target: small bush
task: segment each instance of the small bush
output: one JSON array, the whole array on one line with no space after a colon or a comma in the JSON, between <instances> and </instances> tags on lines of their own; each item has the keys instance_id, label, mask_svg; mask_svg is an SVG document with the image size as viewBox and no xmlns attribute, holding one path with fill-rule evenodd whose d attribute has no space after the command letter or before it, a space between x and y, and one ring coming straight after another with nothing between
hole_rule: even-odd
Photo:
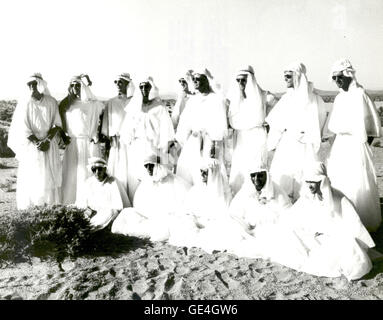
<instances>
[{"instance_id":1,"label":"small bush","mask_svg":"<svg viewBox=\"0 0 383 320\"><path fill-rule=\"evenodd\" d=\"M76 207L57 205L51 206L36 206L31 208L6 215L7 214L0 215L0 261L6 261L17 262L28 261L32 256L42 258L40 259L52 258L60 263L67 257L74 259L83 255L108 255L126 252L149 243L148 241L112 234L108 228L96 232L92 231L89 221L84 215L84 210Z\"/></svg>"},{"instance_id":2,"label":"small bush","mask_svg":"<svg viewBox=\"0 0 383 320\"><path fill-rule=\"evenodd\" d=\"M54 206L36 206L26 210L15 212L12 216L8 215L1 216L0 221L0 259L4 260L19 261L25 261L31 256L43 258L49 256L55 258L58 262L62 262L64 258L68 256L72 258L78 256L87 250L87 246L92 235L91 228L88 220L84 217L83 210L75 207L69 207L56 205Z\"/></svg>"}]
</instances>

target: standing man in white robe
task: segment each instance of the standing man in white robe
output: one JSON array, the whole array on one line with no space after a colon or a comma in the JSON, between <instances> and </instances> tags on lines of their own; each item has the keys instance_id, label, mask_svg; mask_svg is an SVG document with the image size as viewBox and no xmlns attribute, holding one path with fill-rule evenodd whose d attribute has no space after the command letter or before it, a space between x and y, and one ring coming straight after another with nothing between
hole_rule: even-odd
<instances>
[{"instance_id":1,"label":"standing man in white robe","mask_svg":"<svg viewBox=\"0 0 383 320\"><path fill-rule=\"evenodd\" d=\"M358 279L370 271L372 266L371 261L367 254L368 249L375 246L374 242L362 223L352 204L344 194L332 187L326 173L326 168L322 162L307 163L304 175L305 184L301 192L301 196L291 208L286 216L286 223L300 240L306 252L307 257L301 266L295 265L295 269L319 276L336 277L343 275L349 280Z\"/></svg>"},{"instance_id":2,"label":"standing man in white robe","mask_svg":"<svg viewBox=\"0 0 383 320\"><path fill-rule=\"evenodd\" d=\"M334 101L333 110L330 116L328 127L329 131L336 135L328 160L328 172L333 186L343 192L353 203L365 227L370 231L376 231L381 223L381 213L378 188L371 149L369 145L375 137L381 137L381 122L378 113L374 104L363 88L357 81L355 77L355 71L348 59L342 59L334 64L332 71L333 79L340 90Z\"/></svg>"},{"instance_id":3,"label":"standing man in white robe","mask_svg":"<svg viewBox=\"0 0 383 320\"><path fill-rule=\"evenodd\" d=\"M127 195L125 190L118 180L107 173L107 165L104 159L94 157L89 159L89 168L93 174L86 181L86 193L82 194L83 199L78 199L78 206L81 207L87 208L86 214L90 219L90 223L95 230L99 230L108 226L115 218L123 208L130 207L131 203Z\"/></svg>"},{"instance_id":4,"label":"standing man in white robe","mask_svg":"<svg viewBox=\"0 0 383 320\"><path fill-rule=\"evenodd\" d=\"M13 116L8 138L8 145L15 153L19 163L17 183L16 202L18 210L25 209L31 205L56 204L60 203L61 175L62 167L59 152L58 143L60 139L58 133L62 131L57 102L50 94L47 88L47 84L40 73L35 73L28 79L27 84L30 90L31 94L27 101L19 101Z\"/></svg>"},{"instance_id":5,"label":"standing man in white robe","mask_svg":"<svg viewBox=\"0 0 383 320\"><path fill-rule=\"evenodd\" d=\"M210 83L211 75L209 71L205 69L204 71L193 72L193 81L196 92L188 101L177 128L176 137L177 142L183 147L178 160L176 173L190 183L193 184L200 180L200 170L199 165L202 159L216 159L221 163L220 167L225 178L227 179L226 171L223 160L224 156L223 140L226 135L228 127L226 113L226 107L222 95L214 92Z\"/></svg>"},{"instance_id":6,"label":"standing man in white robe","mask_svg":"<svg viewBox=\"0 0 383 320\"><path fill-rule=\"evenodd\" d=\"M249 66L238 71L235 77L236 82L232 84L227 96L227 100L229 100L228 116L230 127L234 129L233 153L232 153L230 177L230 186L234 195L237 193L243 184L244 178L251 166L257 158L265 150L267 143L267 130L265 121L267 105L275 103L276 101L275 97L268 92L261 89L256 81L253 68Z\"/></svg>"},{"instance_id":7,"label":"standing man in white robe","mask_svg":"<svg viewBox=\"0 0 383 320\"><path fill-rule=\"evenodd\" d=\"M124 73L116 77L115 81L118 91L118 95L115 97L107 101L103 115L101 133L108 139L110 147L108 159L108 169L111 175L117 179L121 183L127 193L128 183L128 153L126 144L121 139L121 126L126 114L129 110L128 106L134 94L134 86L129 74L128 73Z\"/></svg>"},{"instance_id":8,"label":"standing man in white robe","mask_svg":"<svg viewBox=\"0 0 383 320\"><path fill-rule=\"evenodd\" d=\"M93 156L100 156L100 151L97 144L99 139L98 132L99 119L104 106L102 102L98 101L91 91L90 88L91 83L88 76L81 75L72 78L68 90L68 95L60 104L60 110L61 116L65 125L65 129L69 137L63 160L63 177L62 192L64 204L75 204L78 198L82 198L81 194L86 192L85 187L85 181L91 175L87 167L88 159Z\"/></svg>"},{"instance_id":9,"label":"standing man in white robe","mask_svg":"<svg viewBox=\"0 0 383 320\"><path fill-rule=\"evenodd\" d=\"M179 78L178 82L180 83L181 89L177 97L177 100L172 111L172 115L171 116L174 127L175 131L176 130L179 122L180 116L181 116L183 112L187 102L189 99L193 94L190 90L189 85L189 78L191 77L191 73L189 73L193 71L190 70L186 75Z\"/></svg>"},{"instance_id":10,"label":"standing man in white robe","mask_svg":"<svg viewBox=\"0 0 383 320\"><path fill-rule=\"evenodd\" d=\"M169 153L169 149L175 137L173 125L169 114L165 106L159 96L159 92L154 82L152 77L147 77L138 83L142 95L135 95L129 105L129 110L126 114L123 124L121 126L121 139L128 147L128 193L130 199L134 199L134 195L140 181L146 173L142 164L146 154L151 153L155 154L160 157L162 164L167 165L171 171L173 164Z\"/></svg>"},{"instance_id":11,"label":"standing man in white robe","mask_svg":"<svg viewBox=\"0 0 383 320\"><path fill-rule=\"evenodd\" d=\"M324 103L322 99L314 90L313 84L307 80L306 73L306 67L301 63L294 63L285 69L284 75L287 87L287 91L278 102L268 115L265 121L270 125L270 130L268 138L268 151L275 151L273 159L270 168L270 172L275 182L283 188L293 202L299 197L299 191L301 186L302 172L303 165L308 161L316 160L321 142L321 129L325 120L325 112Z\"/></svg>"}]
</instances>

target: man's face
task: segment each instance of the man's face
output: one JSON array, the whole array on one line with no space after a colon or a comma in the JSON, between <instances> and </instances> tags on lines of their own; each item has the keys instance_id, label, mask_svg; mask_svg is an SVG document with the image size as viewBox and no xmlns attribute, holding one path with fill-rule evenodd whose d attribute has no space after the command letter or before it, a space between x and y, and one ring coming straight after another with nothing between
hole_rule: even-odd
<instances>
[{"instance_id":1,"label":"man's face","mask_svg":"<svg viewBox=\"0 0 383 320\"><path fill-rule=\"evenodd\" d=\"M202 182L205 184L207 184L208 178L208 170L206 169L200 169Z\"/></svg>"},{"instance_id":2,"label":"man's face","mask_svg":"<svg viewBox=\"0 0 383 320\"><path fill-rule=\"evenodd\" d=\"M310 191L313 195L318 193L320 190L320 183L322 182L318 181L306 181L307 186Z\"/></svg>"},{"instance_id":3,"label":"man's face","mask_svg":"<svg viewBox=\"0 0 383 320\"><path fill-rule=\"evenodd\" d=\"M266 171L262 171L258 172L252 173L250 175L252 182L254 185L257 191L261 191L264 186L265 186L267 179L267 175Z\"/></svg>"},{"instance_id":4,"label":"man's face","mask_svg":"<svg viewBox=\"0 0 383 320\"><path fill-rule=\"evenodd\" d=\"M238 83L240 90L244 91L246 87L247 83L247 75L238 75L236 79L236 80Z\"/></svg>"},{"instance_id":5,"label":"man's face","mask_svg":"<svg viewBox=\"0 0 383 320\"><path fill-rule=\"evenodd\" d=\"M332 78L335 82L338 87L343 89L344 91L348 91L349 86L352 80L352 78L344 76L342 72L338 72L333 74Z\"/></svg>"},{"instance_id":6,"label":"man's face","mask_svg":"<svg viewBox=\"0 0 383 320\"><path fill-rule=\"evenodd\" d=\"M119 80L115 80L114 83L116 84L118 91L119 95L121 92L121 94L125 94L127 93L127 89L129 82L124 79L117 79Z\"/></svg>"},{"instance_id":7,"label":"man's face","mask_svg":"<svg viewBox=\"0 0 383 320\"><path fill-rule=\"evenodd\" d=\"M37 86L37 81L32 81L27 84L31 92L32 97L33 96L37 94L35 93L38 93Z\"/></svg>"},{"instance_id":8,"label":"man's face","mask_svg":"<svg viewBox=\"0 0 383 320\"><path fill-rule=\"evenodd\" d=\"M204 74L197 74L199 73L195 74L194 75L192 79L193 79L193 81L195 89L202 93L205 93L209 91L209 82L207 78Z\"/></svg>"},{"instance_id":9,"label":"man's face","mask_svg":"<svg viewBox=\"0 0 383 320\"><path fill-rule=\"evenodd\" d=\"M143 166L146 168L146 169L149 175L149 176L153 176L154 168L155 164L153 163L148 163Z\"/></svg>"},{"instance_id":10,"label":"man's face","mask_svg":"<svg viewBox=\"0 0 383 320\"><path fill-rule=\"evenodd\" d=\"M80 82L72 82L70 85L69 92L73 95L79 97L81 96L81 86Z\"/></svg>"},{"instance_id":11,"label":"man's face","mask_svg":"<svg viewBox=\"0 0 383 320\"><path fill-rule=\"evenodd\" d=\"M180 81L179 82L184 92L187 92L188 90L188 85L187 81L183 78L182 78L178 80Z\"/></svg>"},{"instance_id":12,"label":"man's face","mask_svg":"<svg viewBox=\"0 0 383 320\"><path fill-rule=\"evenodd\" d=\"M144 98L148 98L149 96L150 91L152 87L150 83L148 82L143 82L141 83L140 83L139 87L142 94Z\"/></svg>"},{"instance_id":13,"label":"man's face","mask_svg":"<svg viewBox=\"0 0 383 320\"><path fill-rule=\"evenodd\" d=\"M98 181L102 182L106 177L106 167L92 167L92 171L95 176L96 177Z\"/></svg>"},{"instance_id":14,"label":"man's face","mask_svg":"<svg viewBox=\"0 0 383 320\"><path fill-rule=\"evenodd\" d=\"M291 71L285 71L284 74L284 79L286 83L286 87L288 88L292 88L294 87L293 78L293 72Z\"/></svg>"}]
</instances>

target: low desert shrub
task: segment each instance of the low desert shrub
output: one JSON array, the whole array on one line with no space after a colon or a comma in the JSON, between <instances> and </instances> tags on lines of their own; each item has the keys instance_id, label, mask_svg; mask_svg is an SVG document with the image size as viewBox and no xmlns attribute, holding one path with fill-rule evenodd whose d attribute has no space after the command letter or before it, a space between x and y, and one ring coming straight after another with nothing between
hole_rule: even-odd
<instances>
[{"instance_id":1,"label":"low desert shrub","mask_svg":"<svg viewBox=\"0 0 383 320\"><path fill-rule=\"evenodd\" d=\"M50 256L61 262L64 258L68 256L72 258L80 255L87 250L87 245L92 236L91 227L88 220L84 217L83 210L75 207L70 207L56 205L52 206L38 206L16 212L11 215L2 215L0 218L0 259L18 262L27 260L31 256L43 258Z\"/></svg>"},{"instance_id":2,"label":"low desert shrub","mask_svg":"<svg viewBox=\"0 0 383 320\"><path fill-rule=\"evenodd\" d=\"M80 256L87 255L95 256L106 255L115 255L129 251L133 249L147 245L149 241L132 238L120 235L112 234L108 228L94 232L91 228L89 221L84 215L84 210L71 206L58 205L48 206L34 206L26 210L18 211L11 214L4 214L0 215L0 261L6 261L17 262L28 261L32 257L38 257L42 259L48 258L52 258L60 263L67 257L74 259Z\"/></svg>"}]
</instances>

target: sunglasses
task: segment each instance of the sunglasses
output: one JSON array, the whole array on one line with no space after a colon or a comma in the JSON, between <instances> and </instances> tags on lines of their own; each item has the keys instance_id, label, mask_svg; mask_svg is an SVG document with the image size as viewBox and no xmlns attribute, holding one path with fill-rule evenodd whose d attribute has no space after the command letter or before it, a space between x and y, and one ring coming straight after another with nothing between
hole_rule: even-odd
<instances>
[{"instance_id":1,"label":"sunglasses","mask_svg":"<svg viewBox=\"0 0 383 320\"><path fill-rule=\"evenodd\" d=\"M105 168L103 167L94 167L91 169L93 173L98 172L96 171L101 171Z\"/></svg>"},{"instance_id":2,"label":"sunglasses","mask_svg":"<svg viewBox=\"0 0 383 320\"><path fill-rule=\"evenodd\" d=\"M292 75L287 74L283 76L285 77L283 78L287 79L291 79L292 77Z\"/></svg>"},{"instance_id":3,"label":"sunglasses","mask_svg":"<svg viewBox=\"0 0 383 320\"><path fill-rule=\"evenodd\" d=\"M188 83L184 80L182 79L181 79L180 78L179 83L184 84Z\"/></svg>"},{"instance_id":4,"label":"sunglasses","mask_svg":"<svg viewBox=\"0 0 383 320\"><path fill-rule=\"evenodd\" d=\"M239 83L246 83L247 81L247 79L243 78L239 78L235 80Z\"/></svg>"},{"instance_id":5,"label":"sunglasses","mask_svg":"<svg viewBox=\"0 0 383 320\"><path fill-rule=\"evenodd\" d=\"M139 85L139 88L142 89L150 89L151 88L150 84L142 84L144 85Z\"/></svg>"},{"instance_id":6,"label":"sunglasses","mask_svg":"<svg viewBox=\"0 0 383 320\"><path fill-rule=\"evenodd\" d=\"M124 82L125 81L128 85L129 83L129 82L125 80L115 80L114 83L117 84L123 84Z\"/></svg>"},{"instance_id":7,"label":"sunglasses","mask_svg":"<svg viewBox=\"0 0 383 320\"><path fill-rule=\"evenodd\" d=\"M338 79L344 79L344 76L342 75L338 75L336 76L332 76L332 80L336 81Z\"/></svg>"}]
</instances>

